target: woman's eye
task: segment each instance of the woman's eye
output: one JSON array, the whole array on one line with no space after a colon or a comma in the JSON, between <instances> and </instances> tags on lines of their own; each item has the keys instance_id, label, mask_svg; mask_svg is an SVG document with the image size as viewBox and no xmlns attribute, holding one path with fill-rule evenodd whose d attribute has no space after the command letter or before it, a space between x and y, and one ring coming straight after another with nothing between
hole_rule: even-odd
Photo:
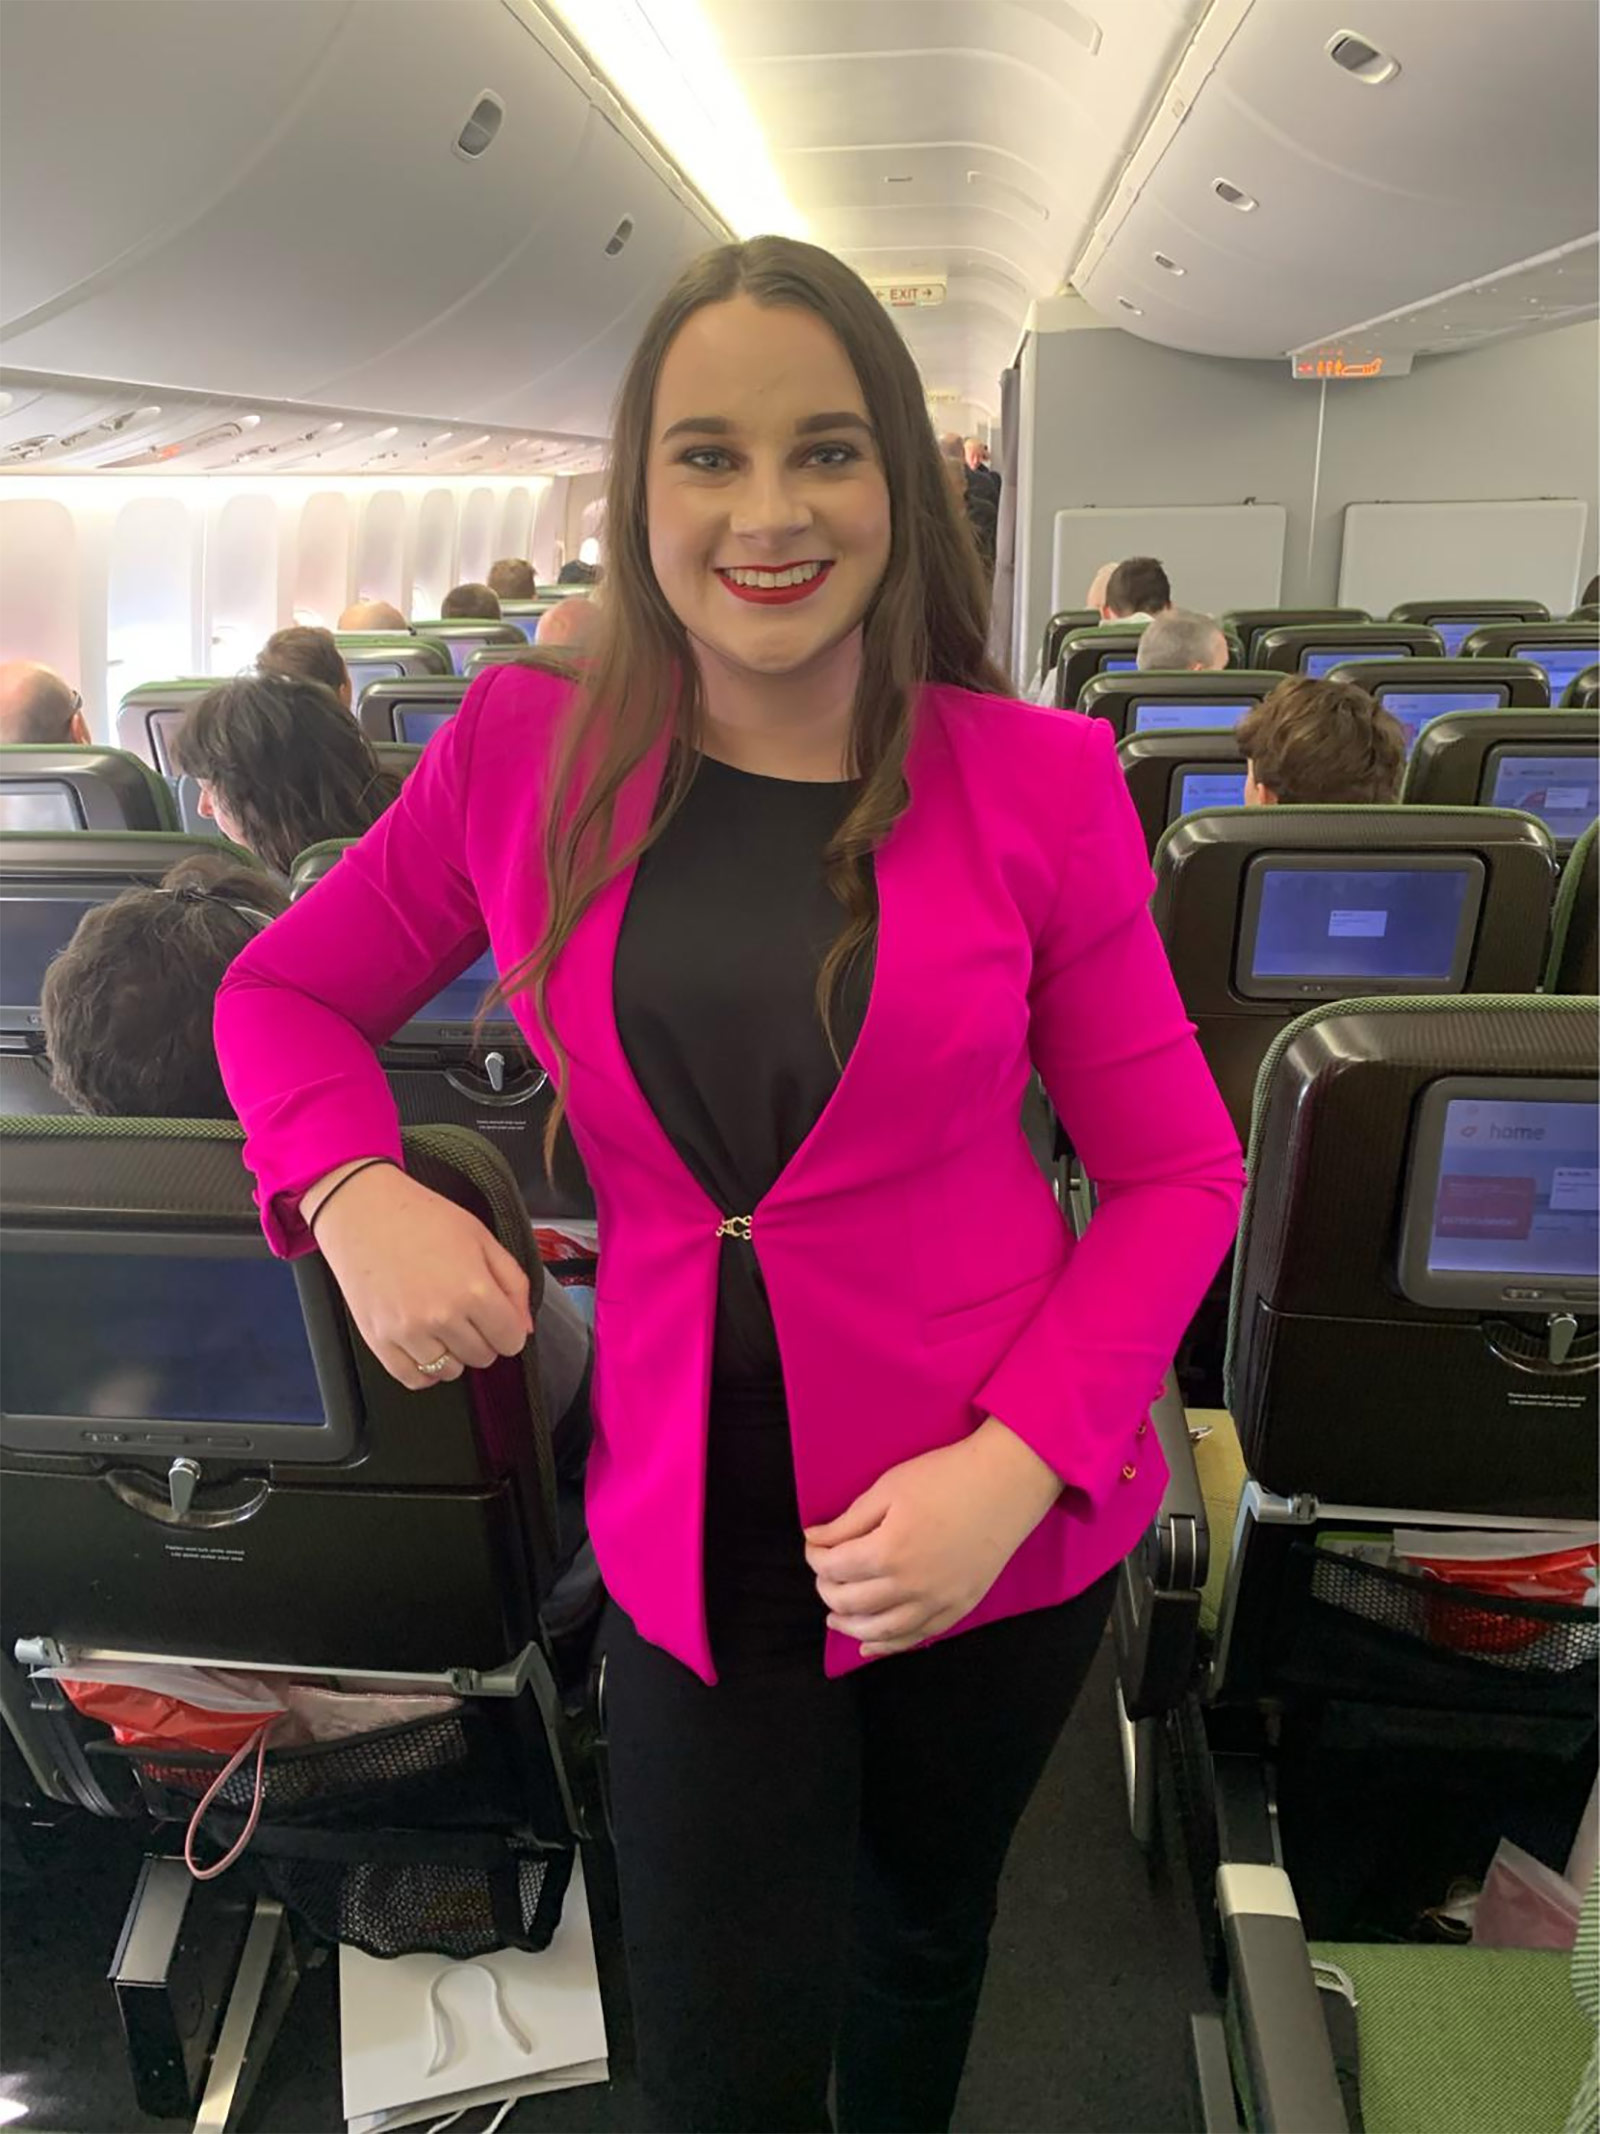
<instances>
[{"instance_id":1,"label":"woman's eye","mask_svg":"<svg viewBox=\"0 0 1600 2134\"><path fill-rule=\"evenodd\" d=\"M811 456L817 464L827 467L842 467L859 459L861 455L855 446L843 443L828 443L815 447Z\"/></svg>"},{"instance_id":2,"label":"woman's eye","mask_svg":"<svg viewBox=\"0 0 1600 2134\"><path fill-rule=\"evenodd\" d=\"M719 448L711 447L697 447L686 451L682 456L682 463L692 467L698 471L715 472L725 471L730 462L727 453Z\"/></svg>"}]
</instances>

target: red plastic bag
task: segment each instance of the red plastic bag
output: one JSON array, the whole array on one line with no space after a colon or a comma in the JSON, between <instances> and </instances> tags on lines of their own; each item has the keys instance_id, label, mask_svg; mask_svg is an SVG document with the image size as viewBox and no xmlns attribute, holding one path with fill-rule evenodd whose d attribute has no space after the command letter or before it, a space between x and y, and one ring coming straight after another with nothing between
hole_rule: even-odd
<instances>
[{"instance_id":1,"label":"red plastic bag","mask_svg":"<svg viewBox=\"0 0 1600 2134\"><path fill-rule=\"evenodd\" d=\"M210 1710L159 1691L125 1685L62 1678L59 1685L78 1711L109 1726L119 1745L202 1751L229 1756L255 1739L265 1723L283 1717L281 1709Z\"/></svg>"}]
</instances>

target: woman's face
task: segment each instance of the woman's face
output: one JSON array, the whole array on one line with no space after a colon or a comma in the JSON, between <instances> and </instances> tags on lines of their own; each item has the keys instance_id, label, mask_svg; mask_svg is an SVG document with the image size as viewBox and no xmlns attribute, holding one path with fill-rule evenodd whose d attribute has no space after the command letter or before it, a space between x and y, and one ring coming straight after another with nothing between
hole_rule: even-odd
<instances>
[{"instance_id":1,"label":"woman's face","mask_svg":"<svg viewBox=\"0 0 1600 2134\"><path fill-rule=\"evenodd\" d=\"M209 781L202 780L199 785L198 811L201 816L215 821L222 836L237 844L245 845L246 841L242 835L237 820L233 818Z\"/></svg>"},{"instance_id":2,"label":"woman's face","mask_svg":"<svg viewBox=\"0 0 1600 2134\"><path fill-rule=\"evenodd\" d=\"M679 331L661 364L652 419L646 493L650 557L662 594L696 644L746 673L788 676L811 665L857 630L889 560L891 531L889 492L859 383L841 343L822 320L802 307L763 307L744 295L697 310Z\"/></svg>"}]
</instances>

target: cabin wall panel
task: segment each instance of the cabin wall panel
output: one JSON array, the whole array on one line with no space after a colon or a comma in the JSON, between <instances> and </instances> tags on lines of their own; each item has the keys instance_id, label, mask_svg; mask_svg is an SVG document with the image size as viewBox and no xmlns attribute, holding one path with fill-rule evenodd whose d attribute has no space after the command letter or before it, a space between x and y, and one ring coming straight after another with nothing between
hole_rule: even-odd
<instances>
[{"instance_id":1,"label":"cabin wall panel","mask_svg":"<svg viewBox=\"0 0 1600 2134\"><path fill-rule=\"evenodd\" d=\"M229 676L252 663L266 637L277 627L279 534L283 514L273 498L265 494L235 494L215 510L208 528L205 563L206 611L202 618L202 637L206 647L205 672Z\"/></svg>"},{"instance_id":2,"label":"cabin wall panel","mask_svg":"<svg viewBox=\"0 0 1600 2134\"><path fill-rule=\"evenodd\" d=\"M106 693L111 701L146 681L208 672L201 656L203 517L199 499L158 495L131 498L116 514L111 532L107 602Z\"/></svg>"},{"instance_id":3,"label":"cabin wall panel","mask_svg":"<svg viewBox=\"0 0 1600 2134\"><path fill-rule=\"evenodd\" d=\"M80 661L78 532L71 513L60 503L46 498L0 499L0 659L34 659L54 668L75 687L83 689L84 670Z\"/></svg>"}]
</instances>

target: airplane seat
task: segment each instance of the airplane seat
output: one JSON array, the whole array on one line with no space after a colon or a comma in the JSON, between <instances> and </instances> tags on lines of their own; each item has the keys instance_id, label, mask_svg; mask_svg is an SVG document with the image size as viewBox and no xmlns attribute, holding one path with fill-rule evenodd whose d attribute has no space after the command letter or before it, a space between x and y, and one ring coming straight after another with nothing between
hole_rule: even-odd
<instances>
[{"instance_id":1,"label":"airplane seat","mask_svg":"<svg viewBox=\"0 0 1600 2134\"><path fill-rule=\"evenodd\" d=\"M383 769L403 782L422 756L422 746L410 743L377 741L373 743L374 753Z\"/></svg>"},{"instance_id":2,"label":"airplane seat","mask_svg":"<svg viewBox=\"0 0 1600 2134\"><path fill-rule=\"evenodd\" d=\"M455 673L463 675L470 655L490 645L509 645L515 648L525 647L527 641L524 631L514 623L474 619L441 619L415 622L413 626L418 634L443 646L447 652Z\"/></svg>"},{"instance_id":3,"label":"airplane seat","mask_svg":"<svg viewBox=\"0 0 1600 2134\"><path fill-rule=\"evenodd\" d=\"M472 1129L491 1141L509 1165L534 1222L592 1221L595 1200L576 1148L565 1126L557 1142L553 1183L545 1176L543 1137L553 1095L547 1076L530 1054L520 1030L507 1011L497 1010L478 1032L476 1019L496 975L487 952L396 1034L383 1051L383 1063L403 1122L409 1125L447 1124ZM337 863L350 841L334 840L313 847L298 858L290 880L291 900L300 898Z\"/></svg>"},{"instance_id":4,"label":"airplane seat","mask_svg":"<svg viewBox=\"0 0 1600 2134\"><path fill-rule=\"evenodd\" d=\"M1415 624L1373 623L1317 623L1266 626L1255 634L1251 656L1254 667L1323 678L1334 668L1350 660L1423 658L1442 659L1446 650L1438 630Z\"/></svg>"},{"instance_id":5,"label":"airplane seat","mask_svg":"<svg viewBox=\"0 0 1600 2134\"><path fill-rule=\"evenodd\" d=\"M1215 806L1242 806L1247 766L1232 731L1186 730L1129 733L1118 744L1118 758L1152 857L1168 826L1184 814Z\"/></svg>"},{"instance_id":6,"label":"airplane seat","mask_svg":"<svg viewBox=\"0 0 1600 2134\"><path fill-rule=\"evenodd\" d=\"M1062 644L1067 636L1096 628L1101 620L1098 608L1062 609L1051 615L1045 626L1041 643L1041 677L1047 675L1058 662Z\"/></svg>"},{"instance_id":7,"label":"airplane seat","mask_svg":"<svg viewBox=\"0 0 1600 2134\"><path fill-rule=\"evenodd\" d=\"M219 840L165 831L80 830L36 833L0 831L0 930L5 940L0 959L0 1113L33 1117L65 1113L67 1107L51 1088L41 1029L40 991L48 962L68 943L85 912L130 887L156 886L176 862L197 852L216 852ZM260 868L260 862L240 848L227 848L241 867Z\"/></svg>"},{"instance_id":8,"label":"airplane seat","mask_svg":"<svg viewBox=\"0 0 1600 2134\"><path fill-rule=\"evenodd\" d=\"M1130 674L1135 671L1138 645L1145 625L1116 623L1068 632L1061 641L1056 667L1056 708L1077 709L1084 688L1090 678L1103 672Z\"/></svg>"},{"instance_id":9,"label":"airplane seat","mask_svg":"<svg viewBox=\"0 0 1600 2134\"><path fill-rule=\"evenodd\" d=\"M224 677L183 677L145 683L129 691L121 700L115 718L116 746L134 755L169 780L177 777L172 757L172 741L188 710L205 694L219 686Z\"/></svg>"},{"instance_id":10,"label":"airplane seat","mask_svg":"<svg viewBox=\"0 0 1600 2134\"><path fill-rule=\"evenodd\" d=\"M1405 803L1438 806L1490 806L1522 810L1545 823L1559 853L1567 852L1600 811L1600 738L1589 715L1563 710L1510 708L1502 710L1459 710L1431 720L1422 729L1408 763L1402 798Z\"/></svg>"},{"instance_id":11,"label":"airplane seat","mask_svg":"<svg viewBox=\"0 0 1600 2134\"><path fill-rule=\"evenodd\" d=\"M490 668L508 664L529 667L556 674L565 679L574 679L579 671L579 661L574 649L551 646L539 647L530 642L520 647L508 645L492 645L472 654L466 665L466 677L470 683Z\"/></svg>"},{"instance_id":12,"label":"airplane seat","mask_svg":"<svg viewBox=\"0 0 1600 2134\"><path fill-rule=\"evenodd\" d=\"M1138 1632L1157 1598L1174 1610L1183 1596L1152 1586L1202 1485L1180 1434L1172 1504L1125 1570L1114 1616L1131 1799L1151 1800L1159 1749L1169 1747L1196 1894L1216 1901L1210 1952L1230 1984L1232 2051L1242 2083L1266 2084L1250 2125L1343 2125L1289 2100L1328 2056L1311 1966L1316 1960L1373 1976L1373 2024L1418 2021L1407 1994L1443 1985L1428 1968L1467 1952L1459 1990L1487 2008L1471 1969L1495 1970L1500 1953L1397 1948L1457 1874L1481 1875L1505 1830L1557 1863L1565 1857L1594 1774L1593 1672L1600 1636L1592 1608L1470 1592L1418 1564L1431 1545L1442 1567L1472 1534L1503 1548L1581 1546L1595 1539L1597 1312L1592 1201L1559 1206L1565 1171L1592 1172L1599 1059L1594 1002L1507 997L1366 999L1317 1007L1280 1034L1260 1072L1230 1325L1228 1416L1236 1420L1237 1500L1217 1517L1208 1490L1206 1548L1221 1598L1188 1685L1153 1670ZM1389 2109L1407 2055L1428 2056L1425 2038L1389 2035L1368 2127L1433 2126ZM1489 1200L1515 1189L1519 1214L1488 1239ZM1368 2017L1362 2015L1361 2110L1368 2112ZM1574 2081L1569 2023L1548 2016ZM1223 2107L1206 2126L1238 2126Z\"/></svg>"},{"instance_id":13,"label":"airplane seat","mask_svg":"<svg viewBox=\"0 0 1600 2134\"><path fill-rule=\"evenodd\" d=\"M1373 696L1405 729L1409 754L1424 726L1433 719L1455 712L1499 711L1509 708L1543 710L1549 707L1548 683L1542 670L1530 662L1426 658L1414 656L1374 659L1363 656L1331 667L1326 678L1354 684Z\"/></svg>"},{"instance_id":14,"label":"airplane seat","mask_svg":"<svg viewBox=\"0 0 1600 2134\"><path fill-rule=\"evenodd\" d=\"M1227 730L1283 681L1279 673L1229 669L1218 672L1195 673L1186 671L1100 672L1087 679L1075 705L1082 713L1108 719L1118 740L1137 734L1142 737L1170 731Z\"/></svg>"},{"instance_id":15,"label":"airplane seat","mask_svg":"<svg viewBox=\"0 0 1600 2134\"><path fill-rule=\"evenodd\" d=\"M1546 675L1551 704L1562 704L1568 687L1600 658L1600 622L1537 622L1527 623L1495 623L1477 629L1467 638L1461 650L1468 658L1518 658L1537 664Z\"/></svg>"},{"instance_id":16,"label":"airplane seat","mask_svg":"<svg viewBox=\"0 0 1600 2134\"><path fill-rule=\"evenodd\" d=\"M516 628L530 645L534 640L540 618L557 603L553 597L547 594L524 600L501 599L502 620Z\"/></svg>"},{"instance_id":17,"label":"airplane seat","mask_svg":"<svg viewBox=\"0 0 1600 2134\"><path fill-rule=\"evenodd\" d=\"M1594 1210L1574 1173L1592 1172L1600 1056L1593 1001L1503 996L1375 998L1319 1005L1280 1033L1261 1067L1231 1300L1225 1412L1202 1416L1169 1398L1156 1420L1173 1479L1156 1522L1122 1569L1113 1617L1120 1726L1136 1835L1151 1840L1158 1750L1168 1745L1203 1918L1216 1865L1288 1866L1314 1934L1343 1939L1403 1931L1458 1871L1480 1870L1514 1818L1570 1844L1594 1768L1592 1676L1600 1635L1592 1608L1469 1594L1404 1560L1465 1530L1514 1547L1520 1534L1594 1541L1600 1293L1594 1270ZM1456 1758L1463 1778L1522 1773L1527 1797L1483 1818L1484 1799L1438 1800L1439 1844L1376 1876L1356 1874L1311 1819L1294 1826L1287 1803L1316 1802L1315 1774L1353 1753L1369 1775L1392 1753L1397 1786ZM1518 1212L1488 1239L1472 1184Z\"/></svg>"},{"instance_id":18,"label":"airplane seat","mask_svg":"<svg viewBox=\"0 0 1600 2134\"><path fill-rule=\"evenodd\" d=\"M1258 639L1268 629L1304 624L1350 623L1365 624L1372 619L1365 610L1353 607L1278 607L1237 608L1224 611L1217 619L1224 628L1238 638L1242 646L1241 665L1258 666Z\"/></svg>"},{"instance_id":19,"label":"airplane seat","mask_svg":"<svg viewBox=\"0 0 1600 2134\"><path fill-rule=\"evenodd\" d=\"M1600 664L1588 665L1576 675L1566 689L1560 700L1562 708L1592 710L1600 706Z\"/></svg>"},{"instance_id":20,"label":"airplane seat","mask_svg":"<svg viewBox=\"0 0 1600 2134\"><path fill-rule=\"evenodd\" d=\"M1572 849L1562 873L1553 916L1550 953L1544 979L1544 989L1547 994L1591 996L1600 993L1600 831L1592 822Z\"/></svg>"},{"instance_id":21,"label":"airplane seat","mask_svg":"<svg viewBox=\"0 0 1600 2134\"><path fill-rule=\"evenodd\" d=\"M7 744L0 746L0 829L21 832L90 831L171 832L180 826L170 787L148 764L127 750L94 746Z\"/></svg>"},{"instance_id":22,"label":"airplane seat","mask_svg":"<svg viewBox=\"0 0 1600 2134\"><path fill-rule=\"evenodd\" d=\"M431 1707L361 1712L348 1736L266 1752L259 1824L245 1851L247 1880L260 1889L253 1926L290 1966L298 1938L354 1942L376 1955L428 1948L460 1958L549 1943L581 1832L599 1828L577 1740L587 1649L558 1654L544 1616L559 1597L555 1450L541 1398L536 1346L418 1396L399 1388L364 1346L319 1255L285 1264L268 1253L233 1123L54 1119L0 1122L0 1245L9 1305L0 1420L0 1526L7 1566L0 1618L7 1717L61 1796L94 1813L154 1817L167 1853L225 1758L106 1741L38 1667L83 1679L128 1660L229 1669L347 1697L429 1696ZM513 1181L495 1150L457 1129L407 1131L407 1170L478 1216L531 1277L538 1259ZM254 1790L253 1761L225 1782L196 1851L222 1851L244 1833ZM182 1862L147 1858L125 1937L150 1903L196 1898ZM602 1598L591 1555L580 1568L593 1593L578 1644L587 1648ZM133 2044L136 2087L169 2083ZM245 2030L263 1980L239 1968Z\"/></svg>"},{"instance_id":23,"label":"airplane seat","mask_svg":"<svg viewBox=\"0 0 1600 2134\"><path fill-rule=\"evenodd\" d=\"M368 683L361 693L356 714L362 730L375 742L396 742L422 747L459 706L468 685L464 677L452 674L433 676L414 676L393 680L380 679Z\"/></svg>"},{"instance_id":24,"label":"airplane seat","mask_svg":"<svg viewBox=\"0 0 1600 2134\"><path fill-rule=\"evenodd\" d=\"M1445 644L1447 657L1459 656L1466 639L1477 629L1499 622L1547 622L1550 618L1548 606L1536 600L1496 599L1452 599L1408 601L1390 610L1388 621L1425 624L1438 630Z\"/></svg>"}]
</instances>

